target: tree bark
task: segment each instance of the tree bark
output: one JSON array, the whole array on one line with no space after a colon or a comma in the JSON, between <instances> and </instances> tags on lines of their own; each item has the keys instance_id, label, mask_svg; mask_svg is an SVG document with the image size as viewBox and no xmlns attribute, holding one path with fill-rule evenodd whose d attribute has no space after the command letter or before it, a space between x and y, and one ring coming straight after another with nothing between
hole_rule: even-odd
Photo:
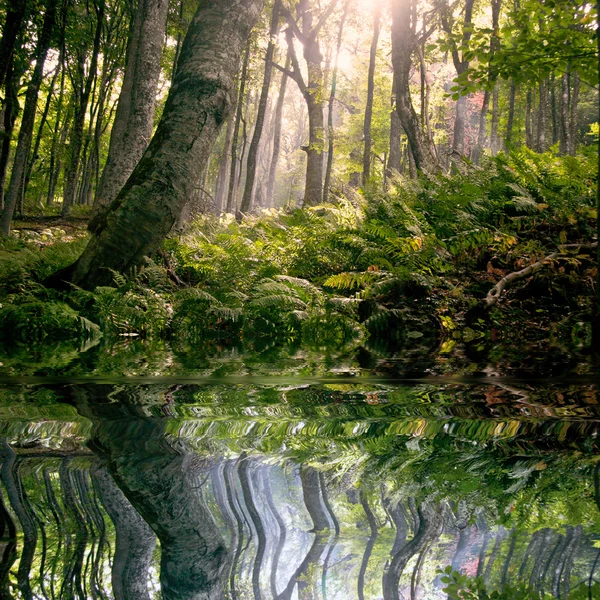
<instances>
[{"instance_id":1,"label":"tree bark","mask_svg":"<svg viewBox=\"0 0 600 600\"><path fill-rule=\"evenodd\" d=\"M492 156L496 156L501 148L499 133L499 85L497 81L492 91L492 108L491 131L491 148Z\"/></svg>"},{"instance_id":2,"label":"tree bark","mask_svg":"<svg viewBox=\"0 0 600 600\"><path fill-rule=\"evenodd\" d=\"M66 278L87 289L112 282L111 269L124 273L141 266L145 257L155 252L176 221L209 157L214 142L230 108L235 75L244 46L264 4L264 0L213 0L200 6L189 28L182 48L174 85L170 91L158 129L142 159L94 232L88 245L77 262L65 272L54 274L55 283Z\"/></svg>"},{"instance_id":3,"label":"tree bark","mask_svg":"<svg viewBox=\"0 0 600 600\"><path fill-rule=\"evenodd\" d=\"M377 521L373 512L370 507L364 490L361 489L360 494L360 501L366 516L369 527L369 537L364 551L358 576L357 588L359 600L364 600L365 596L364 592L365 578L369 561L371 555L378 536Z\"/></svg>"},{"instance_id":4,"label":"tree bark","mask_svg":"<svg viewBox=\"0 0 600 600\"><path fill-rule=\"evenodd\" d=\"M442 525L442 515L440 506L428 508L419 507L418 512L418 526L414 536L411 540L400 548L393 556L388 568L383 577L383 596L384 600L400 600L399 587L400 578L409 560L424 549L440 530Z\"/></svg>"},{"instance_id":5,"label":"tree bark","mask_svg":"<svg viewBox=\"0 0 600 600\"><path fill-rule=\"evenodd\" d=\"M275 181L280 154L281 144L282 119L288 78L287 73L283 71L281 79L274 117L273 142L272 155L270 163L266 191L266 197L268 206L273 207L275 206L274 190L275 186ZM290 56L288 50L285 66L285 71L289 70L291 62Z\"/></svg>"},{"instance_id":6,"label":"tree bark","mask_svg":"<svg viewBox=\"0 0 600 600\"><path fill-rule=\"evenodd\" d=\"M96 468L92 474L93 483L103 505L115 527L116 540L112 565L112 586L115 600L150 600L148 585L149 571L156 543L156 538L150 527L135 510L109 474L104 468Z\"/></svg>"},{"instance_id":7,"label":"tree bark","mask_svg":"<svg viewBox=\"0 0 600 600\"><path fill-rule=\"evenodd\" d=\"M28 1L26 0L13 0L7 3L7 9L0 44L0 87L4 86L11 62L14 58L14 54L18 46L18 41L23 28Z\"/></svg>"},{"instance_id":8,"label":"tree bark","mask_svg":"<svg viewBox=\"0 0 600 600\"><path fill-rule=\"evenodd\" d=\"M539 92L538 122L537 129L537 141L536 148L537 152L544 153L547 149L547 122L548 100L548 81L541 81L538 86Z\"/></svg>"},{"instance_id":9,"label":"tree bark","mask_svg":"<svg viewBox=\"0 0 600 600\"><path fill-rule=\"evenodd\" d=\"M94 201L95 208L108 205L115 199L144 153L151 137L154 123L157 87L161 69L161 59L169 0L139 0L130 34L125 72L112 130L107 160Z\"/></svg>"},{"instance_id":10,"label":"tree bark","mask_svg":"<svg viewBox=\"0 0 600 600\"><path fill-rule=\"evenodd\" d=\"M334 107L337 90L337 81L339 65L339 56L341 48L344 27L348 12L350 2L346 1L344 7L337 34L336 46L333 71L332 70L331 88L328 105L328 117L327 121L328 127L328 145L327 158L323 190L323 202L326 203L329 197L329 192L331 184L331 178L335 148L335 132L333 124Z\"/></svg>"},{"instance_id":11,"label":"tree bark","mask_svg":"<svg viewBox=\"0 0 600 600\"><path fill-rule=\"evenodd\" d=\"M375 83L374 81L377 53L377 49L381 24L381 19L382 5L379 1L375 6L373 20L373 31L369 59L367 96L364 119L363 131L364 143L363 162L362 185L366 186L369 181L371 174L371 153L372 139L371 134Z\"/></svg>"},{"instance_id":12,"label":"tree bark","mask_svg":"<svg viewBox=\"0 0 600 600\"><path fill-rule=\"evenodd\" d=\"M252 207L256 177L258 153L263 132L266 114L273 69L272 65L275 48L275 41L279 28L279 0L277 0L273 6L269 38L265 59L265 69L262 88L259 101L254 131L248 152L246 178L240 209L243 214L249 212Z\"/></svg>"},{"instance_id":13,"label":"tree bark","mask_svg":"<svg viewBox=\"0 0 600 600\"><path fill-rule=\"evenodd\" d=\"M401 168L402 153L401 142L402 126L400 120L400 118L395 106L396 86L396 78L394 77L392 96L392 109L390 115L390 130L389 151L387 165L387 178L391 177L395 172L400 174Z\"/></svg>"},{"instance_id":14,"label":"tree bark","mask_svg":"<svg viewBox=\"0 0 600 600\"><path fill-rule=\"evenodd\" d=\"M526 144L527 148L534 149L536 144L534 143L535 137L534 127L533 110L533 92L528 89L526 97L526 114L525 118L526 138Z\"/></svg>"},{"instance_id":15,"label":"tree bark","mask_svg":"<svg viewBox=\"0 0 600 600\"><path fill-rule=\"evenodd\" d=\"M227 197L226 212L231 213L237 212L236 186L238 175L238 160L237 151L240 127L243 119L244 100L250 49L248 43L244 56L239 82L238 98L236 110L231 150L231 164L229 172L229 177Z\"/></svg>"},{"instance_id":16,"label":"tree bark","mask_svg":"<svg viewBox=\"0 0 600 600\"><path fill-rule=\"evenodd\" d=\"M515 111L516 95L516 84L513 78L511 81L509 96L509 104L507 121L507 125L505 137L505 142L506 146L510 148L512 141Z\"/></svg>"},{"instance_id":17,"label":"tree bark","mask_svg":"<svg viewBox=\"0 0 600 600\"><path fill-rule=\"evenodd\" d=\"M31 79L27 88L26 97L11 176L10 182L5 199L4 211L0 220L0 232L5 235L9 235L12 218L22 185L25 170L29 156L35 122L39 90L43 79L43 70L51 41L51 37L55 22L56 12L56 0L49 0L46 10L35 53L35 65Z\"/></svg>"},{"instance_id":18,"label":"tree bark","mask_svg":"<svg viewBox=\"0 0 600 600\"><path fill-rule=\"evenodd\" d=\"M403 128L407 136L415 163L416 169L422 171L432 171L437 169L434 151L424 133L412 103L410 91L410 73L412 65L411 57L415 42L416 19L411 17L414 0L394 0L392 7L392 59L396 84L396 108Z\"/></svg>"}]
</instances>

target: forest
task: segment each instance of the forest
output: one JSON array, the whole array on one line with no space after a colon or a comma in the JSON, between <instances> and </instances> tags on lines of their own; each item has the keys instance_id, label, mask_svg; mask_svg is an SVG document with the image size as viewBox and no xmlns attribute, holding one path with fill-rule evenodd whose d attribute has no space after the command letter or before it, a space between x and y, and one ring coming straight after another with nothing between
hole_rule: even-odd
<instances>
[{"instance_id":1,"label":"forest","mask_svg":"<svg viewBox=\"0 0 600 600\"><path fill-rule=\"evenodd\" d=\"M600 246L600 79L600 2L585 0L0 0L0 600L600 600Z\"/></svg>"},{"instance_id":2,"label":"forest","mask_svg":"<svg viewBox=\"0 0 600 600\"><path fill-rule=\"evenodd\" d=\"M92 2L11 0L1 6L2 143L0 150L1 249L0 338L8 360L33 344L61 343L73 348L128 337L215 348L313 345L317 348L356 348L367 343L384 351L442 352L458 370L465 352L524 368L551 354L559 372L586 362L597 341L597 283L598 61L597 8L592 2L564 0L378 0L194 2L96 0Z\"/></svg>"}]
</instances>

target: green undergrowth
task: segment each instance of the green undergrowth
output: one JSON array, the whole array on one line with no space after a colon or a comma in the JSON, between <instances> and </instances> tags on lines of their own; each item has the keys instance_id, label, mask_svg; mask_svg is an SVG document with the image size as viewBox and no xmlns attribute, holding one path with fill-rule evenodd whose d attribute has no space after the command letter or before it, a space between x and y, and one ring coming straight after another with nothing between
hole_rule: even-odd
<instances>
[{"instance_id":1,"label":"green undergrowth","mask_svg":"<svg viewBox=\"0 0 600 600\"><path fill-rule=\"evenodd\" d=\"M590 314L595 272L593 252L588 246L594 238L595 160L593 156L562 157L525 150L491 159L480 169L467 164L451 175L415 181L396 179L386 193L347 193L329 204L289 212L266 211L238 222L229 217L203 217L166 240L160 253L137 274L114 274L113 285L90 292L74 287L64 294L43 288L43 278L74 261L86 240L45 244L30 241L4 240L0 249L1 302L0 335L4 342L23 344L69 340L84 346L102 335L107 339L129 337L170 340L180 345L215 344L219 346L285 344L318 349L351 349L368 345L383 352L404 347L409 352L437 352L442 359L458 350L491 355L513 346L516 339L531 352L551 347L566 352L589 345ZM560 254L535 275L508 289L491 311L474 310L500 277L529 265L557 250Z\"/></svg>"}]
</instances>

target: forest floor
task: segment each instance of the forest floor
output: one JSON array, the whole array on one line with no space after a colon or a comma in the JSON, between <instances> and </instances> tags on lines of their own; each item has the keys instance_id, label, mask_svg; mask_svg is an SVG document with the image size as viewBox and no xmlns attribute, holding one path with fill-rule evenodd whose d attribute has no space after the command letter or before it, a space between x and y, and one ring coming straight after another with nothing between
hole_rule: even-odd
<instances>
[{"instance_id":1,"label":"forest floor","mask_svg":"<svg viewBox=\"0 0 600 600\"><path fill-rule=\"evenodd\" d=\"M238 223L231 217L204 216L169 237L157 255L138 274L114 274L114 284L91 292L75 288L63 293L44 288L44 279L76 259L87 240L85 215L22 218L15 222L14 235L0 246L0 303L0 360L8 370L64 369L62 354L69 365L82 349L99 346L110 354L127 339L144 354L153 344L165 345L180 359L191 352L214 356L233 351L271 361L275 347L278 356L319 355L379 372L403 375L492 372L546 375L591 372L591 317L595 277L595 161L593 156L565 157L524 151L492 160L483 168L472 167L451 176L414 181L397 180L386 193L370 191L336 194L332 203L308 209L265 210ZM23 356L35 347L58 345L63 349L39 353L37 365L24 366Z\"/></svg>"}]
</instances>

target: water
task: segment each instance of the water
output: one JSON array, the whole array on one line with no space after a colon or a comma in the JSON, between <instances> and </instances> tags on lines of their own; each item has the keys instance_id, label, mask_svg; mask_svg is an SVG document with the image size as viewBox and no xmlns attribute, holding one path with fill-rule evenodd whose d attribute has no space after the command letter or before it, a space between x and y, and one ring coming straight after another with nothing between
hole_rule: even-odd
<instances>
[{"instance_id":1,"label":"water","mask_svg":"<svg viewBox=\"0 0 600 600\"><path fill-rule=\"evenodd\" d=\"M505 598L520 598L508 588L522 583L553 598L600 598L599 398L594 379L575 376L553 380L494 377L417 379L409 381L370 377L354 370L330 371L324 379L314 374L272 375L266 366L250 377L241 372L217 377L214 370L205 377L152 377L146 372L130 377L4 377L0 389L1 485L0 530L0 598L246 599L393 600L448 598L439 571L449 565L469 576L480 575L491 589L505 589Z\"/></svg>"}]
</instances>

